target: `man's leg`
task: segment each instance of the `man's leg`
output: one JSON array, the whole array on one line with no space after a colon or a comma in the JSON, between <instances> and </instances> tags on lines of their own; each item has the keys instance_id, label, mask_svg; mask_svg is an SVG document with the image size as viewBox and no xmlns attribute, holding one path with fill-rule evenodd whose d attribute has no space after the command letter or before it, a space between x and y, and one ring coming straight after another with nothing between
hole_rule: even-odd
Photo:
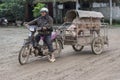
<instances>
[{"instance_id":1,"label":"man's leg","mask_svg":"<svg viewBox=\"0 0 120 80\"><path fill-rule=\"evenodd\" d=\"M44 42L47 46L49 50L49 52L51 52L52 54L53 50L54 52L52 43L51 39L51 35L47 36L44 37Z\"/></svg>"},{"instance_id":2,"label":"man's leg","mask_svg":"<svg viewBox=\"0 0 120 80\"><path fill-rule=\"evenodd\" d=\"M37 46L40 40L41 36L42 35L38 34L35 36L34 47L38 47Z\"/></svg>"},{"instance_id":3,"label":"man's leg","mask_svg":"<svg viewBox=\"0 0 120 80\"><path fill-rule=\"evenodd\" d=\"M54 51L51 39L51 35L47 36L45 36L44 39L44 41L48 48L50 53L50 57L49 55L48 57L51 62L55 62L55 57L53 53Z\"/></svg>"}]
</instances>

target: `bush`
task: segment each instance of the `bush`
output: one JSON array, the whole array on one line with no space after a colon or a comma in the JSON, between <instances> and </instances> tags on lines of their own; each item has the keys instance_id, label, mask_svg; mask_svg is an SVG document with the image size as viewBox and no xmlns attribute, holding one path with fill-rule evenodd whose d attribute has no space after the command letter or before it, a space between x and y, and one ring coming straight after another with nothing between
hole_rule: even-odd
<instances>
[{"instance_id":1,"label":"bush","mask_svg":"<svg viewBox=\"0 0 120 80\"><path fill-rule=\"evenodd\" d=\"M0 17L6 17L10 20L23 20L24 16L24 10L25 12L24 8L25 10L24 5L25 1L21 0L4 0L2 4L0 4Z\"/></svg>"},{"instance_id":2,"label":"bush","mask_svg":"<svg viewBox=\"0 0 120 80\"><path fill-rule=\"evenodd\" d=\"M40 16L40 9L46 6L44 5L46 4L39 3L34 7L33 12L33 16L36 17Z\"/></svg>"}]
</instances>

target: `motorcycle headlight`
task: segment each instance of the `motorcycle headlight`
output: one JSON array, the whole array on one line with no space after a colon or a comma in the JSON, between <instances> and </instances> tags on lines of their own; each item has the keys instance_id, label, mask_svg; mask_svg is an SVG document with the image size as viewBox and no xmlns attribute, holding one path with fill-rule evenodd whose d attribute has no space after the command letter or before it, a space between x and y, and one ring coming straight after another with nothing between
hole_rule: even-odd
<instances>
[{"instance_id":1,"label":"motorcycle headlight","mask_svg":"<svg viewBox=\"0 0 120 80\"><path fill-rule=\"evenodd\" d=\"M3 20L7 23L8 23L7 19Z\"/></svg>"},{"instance_id":2,"label":"motorcycle headlight","mask_svg":"<svg viewBox=\"0 0 120 80\"><path fill-rule=\"evenodd\" d=\"M34 27L30 27L30 31L34 32L35 30L35 28Z\"/></svg>"}]
</instances>

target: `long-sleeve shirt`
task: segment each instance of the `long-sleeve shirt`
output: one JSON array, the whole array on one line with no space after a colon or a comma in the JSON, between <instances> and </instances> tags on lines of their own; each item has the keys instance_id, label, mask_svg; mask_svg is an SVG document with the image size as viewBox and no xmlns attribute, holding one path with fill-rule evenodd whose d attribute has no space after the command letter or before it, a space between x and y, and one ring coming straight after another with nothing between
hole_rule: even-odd
<instances>
[{"instance_id":1,"label":"long-sleeve shirt","mask_svg":"<svg viewBox=\"0 0 120 80\"><path fill-rule=\"evenodd\" d=\"M37 25L38 26L37 29L39 32L42 32L42 28L45 27L47 28L46 32L50 34L52 32L53 28L52 29L53 25L53 21L52 17L51 17L48 15L44 16L41 16L27 23L29 25ZM44 30L43 32L45 32Z\"/></svg>"}]
</instances>

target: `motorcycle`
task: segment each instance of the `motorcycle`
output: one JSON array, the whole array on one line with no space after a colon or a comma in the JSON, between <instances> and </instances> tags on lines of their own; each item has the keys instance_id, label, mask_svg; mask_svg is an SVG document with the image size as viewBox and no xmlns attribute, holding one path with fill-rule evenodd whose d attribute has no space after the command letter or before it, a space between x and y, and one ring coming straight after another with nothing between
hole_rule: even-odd
<instances>
[{"instance_id":1,"label":"motorcycle","mask_svg":"<svg viewBox=\"0 0 120 80\"><path fill-rule=\"evenodd\" d=\"M5 26L9 25L8 24L8 20L5 18L0 18L0 25Z\"/></svg>"},{"instance_id":2,"label":"motorcycle","mask_svg":"<svg viewBox=\"0 0 120 80\"><path fill-rule=\"evenodd\" d=\"M46 58L49 54L48 48L47 47L44 43L42 44L39 43L35 49L33 45L33 39L34 41L35 37L36 26L29 26L29 29L30 33L27 39L24 39L24 43L19 53L18 59L20 64L23 65L27 63L29 58L30 58L30 56L34 55L36 57L45 57L46 55ZM54 53L55 57L60 57L60 54L63 48L62 38L58 35L60 34L57 34L57 30L55 29L52 33L51 38L54 50ZM45 37L41 37L42 41L44 38Z\"/></svg>"}]
</instances>

